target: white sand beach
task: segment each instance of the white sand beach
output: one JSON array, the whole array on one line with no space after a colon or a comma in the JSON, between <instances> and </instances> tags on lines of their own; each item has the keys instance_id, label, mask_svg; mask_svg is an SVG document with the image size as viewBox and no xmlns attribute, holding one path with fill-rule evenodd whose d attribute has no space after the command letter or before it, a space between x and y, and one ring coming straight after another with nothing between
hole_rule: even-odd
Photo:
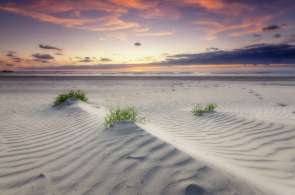
<instances>
[{"instance_id":1,"label":"white sand beach","mask_svg":"<svg viewBox=\"0 0 295 195\"><path fill-rule=\"evenodd\" d=\"M60 195L64 194L77 195L197 195L201 194L248 195L258 194L277 195L295 195L295 79L262 78L224 79L138 78L121 78L43 77L12 77L0 77L0 195ZM107 130L104 125L104 116L110 107L133 105L148 119L142 124L120 123ZM52 104L56 95L71 89L82 89L90 99L88 103L79 102L53 109ZM218 105L216 112L197 117L192 115L191 110L194 104L214 103Z\"/></svg>"}]
</instances>

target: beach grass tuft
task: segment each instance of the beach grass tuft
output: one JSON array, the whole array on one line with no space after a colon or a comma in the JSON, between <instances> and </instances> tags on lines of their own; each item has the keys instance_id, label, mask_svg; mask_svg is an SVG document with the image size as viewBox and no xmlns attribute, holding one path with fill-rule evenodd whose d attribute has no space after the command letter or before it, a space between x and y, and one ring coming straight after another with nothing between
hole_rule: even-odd
<instances>
[{"instance_id":1,"label":"beach grass tuft","mask_svg":"<svg viewBox=\"0 0 295 195\"><path fill-rule=\"evenodd\" d=\"M121 108L119 107L114 109L110 109L105 118L105 126L107 127L111 127L116 123L123 121L134 122L143 122L145 121L145 117L140 116L139 113L136 108L132 106L127 106L129 107Z\"/></svg>"},{"instance_id":2,"label":"beach grass tuft","mask_svg":"<svg viewBox=\"0 0 295 195\"><path fill-rule=\"evenodd\" d=\"M193 115L198 116L200 116L204 114L205 113L207 113L214 112L217 107L217 104L211 103L207 104L206 106L202 106L199 104L195 105L192 110Z\"/></svg>"},{"instance_id":3,"label":"beach grass tuft","mask_svg":"<svg viewBox=\"0 0 295 195\"><path fill-rule=\"evenodd\" d=\"M85 102L89 101L88 100L88 99L83 91L79 90L71 90L67 92L62 94L58 95L55 100L53 106L57 106L65 102L66 100L71 99L79 100Z\"/></svg>"}]
</instances>

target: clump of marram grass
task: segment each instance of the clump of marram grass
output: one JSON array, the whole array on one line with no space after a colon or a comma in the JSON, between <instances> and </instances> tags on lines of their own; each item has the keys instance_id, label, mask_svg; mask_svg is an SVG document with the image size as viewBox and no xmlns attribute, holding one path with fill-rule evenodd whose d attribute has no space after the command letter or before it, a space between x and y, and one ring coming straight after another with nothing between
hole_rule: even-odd
<instances>
[{"instance_id":1,"label":"clump of marram grass","mask_svg":"<svg viewBox=\"0 0 295 195\"><path fill-rule=\"evenodd\" d=\"M62 94L58 95L55 100L53 106L57 106L63 103L67 100L70 99L79 100L85 102L89 101L88 100L88 99L83 91L79 90L71 90L67 92Z\"/></svg>"},{"instance_id":2,"label":"clump of marram grass","mask_svg":"<svg viewBox=\"0 0 295 195\"><path fill-rule=\"evenodd\" d=\"M211 103L210 103L205 106L205 107L198 104L193 107L192 111L193 115L198 116L200 116L204 114L205 113L207 113L214 112L217 107L217 104Z\"/></svg>"},{"instance_id":3,"label":"clump of marram grass","mask_svg":"<svg viewBox=\"0 0 295 195\"><path fill-rule=\"evenodd\" d=\"M145 121L145 117L140 116L139 113L136 108L132 106L128 106L128 107L123 108L117 107L119 108L110 109L105 118L105 126L107 127L111 127L116 123L123 121L132 122L143 122Z\"/></svg>"}]
</instances>

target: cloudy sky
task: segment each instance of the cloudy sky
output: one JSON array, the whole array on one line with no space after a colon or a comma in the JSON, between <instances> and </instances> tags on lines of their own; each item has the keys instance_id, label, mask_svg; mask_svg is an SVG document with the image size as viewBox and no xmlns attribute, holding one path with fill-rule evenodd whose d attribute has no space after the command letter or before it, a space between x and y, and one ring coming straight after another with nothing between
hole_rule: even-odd
<instances>
[{"instance_id":1,"label":"cloudy sky","mask_svg":"<svg viewBox=\"0 0 295 195\"><path fill-rule=\"evenodd\" d=\"M226 64L295 64L295 12L295 5L294 0L274 0L270 1L258 0L108 0L0 0L0 67L27 67L88 66L95 65L110 66L126 64L158 64L163 66L172 65Z\"/></svg>"}]
</instances>

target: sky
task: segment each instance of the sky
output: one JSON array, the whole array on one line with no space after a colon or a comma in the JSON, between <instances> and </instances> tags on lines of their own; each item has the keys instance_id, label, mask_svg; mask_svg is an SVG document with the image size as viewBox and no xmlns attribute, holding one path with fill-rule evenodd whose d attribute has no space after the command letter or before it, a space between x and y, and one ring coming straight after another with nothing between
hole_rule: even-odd
<instances>
[{"instance_id":1,"label":"sky","mask_svg":"<svg viewBox=\"0 0 295 195\"><path fill-rule=\"evenodd\" d=\"M258 0L106 0L0 0L0 69L37 68L83 67L88 68L93 66L105 69L118 69L127 68L134 71L147 70L157 70L164 66L165 71L177 66L179 70L183 67L199 66L209 64L219 65L248 64L264 64L268 65L277 64L295 65L295 5L294 0L274 0L270 1Z\"/></svg>"}]
</instances>

